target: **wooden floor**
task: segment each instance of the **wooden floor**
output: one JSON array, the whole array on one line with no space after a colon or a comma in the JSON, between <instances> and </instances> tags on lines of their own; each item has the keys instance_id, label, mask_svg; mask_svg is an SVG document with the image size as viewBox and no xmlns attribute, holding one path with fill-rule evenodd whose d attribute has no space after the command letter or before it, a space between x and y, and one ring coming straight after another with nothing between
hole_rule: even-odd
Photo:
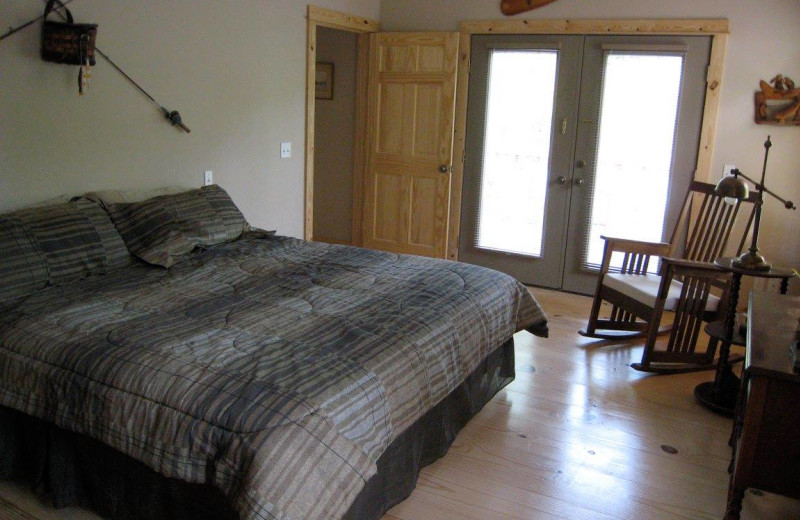
<instances>
[{"instance_id":1,"label":"wooden floor","mask_svg":"<svg viewBox=\"0 0 800 520\"><path fill-rule=\"evenodd\" d=\"M692 393L695 384L713 379L712 372L665 376L646 375L632 370L628 364L640 360L642 348L635 343L591 341L576 334L588 314L590 298L536 289L532 290L550 316L550 339L536 338L523 331L516 336L517 379L493 399L459 435L447 456L423 470L413 495L390 511L383 520L613 520L721 519L724 514L730 452L727 442L732 420L709 413L695 402ZM8 484L0 484L0 496L14 505L0 505L0 519L22 519L21 510L40 520L85 520L98 518L86 512L72 509L56 511L36 501L31 494ZM800 502L751 491L747 492L742 520L800 520ZM663 450L664 446L675 447L676 455Z\"/></svg>"}]
</instances>

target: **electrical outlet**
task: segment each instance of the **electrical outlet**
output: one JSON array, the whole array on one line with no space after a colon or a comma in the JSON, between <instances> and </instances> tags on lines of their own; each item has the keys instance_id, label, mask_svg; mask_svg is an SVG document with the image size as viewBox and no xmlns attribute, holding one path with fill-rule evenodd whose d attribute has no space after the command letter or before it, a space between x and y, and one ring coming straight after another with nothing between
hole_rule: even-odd
<instances>
[{"instance_id":1,"label":"electrical outlet","mask_svg":"<svg viewBox=\"0 0 800 520\"><path fill-rule=\"evenodd\" d=\"M730 164L725 164L723 168L722 177L723 178L732 175L732 171L737 168L735 167L737 166Z\"/></svg>"},{"instance_id":2,"label":"electrical outlet","mask_svg":"<svg viewBox=\"0 0 800 520\"><path fill-rule=\"evenodd\" d=\"M290 142L281 142L280 149L280 157L283 158L290 158L292 153L292 143Z\"/></svg>"},{"instance_id":3,"label":"electrical outlet","mask_svg":"<svg viewBox=\"0 0 800 520\"><path fill-rule=\"evenodd\" d=\"M213 171L204 171L204 186L207 186L213 184Z\"/></svg>"}]
</instances>

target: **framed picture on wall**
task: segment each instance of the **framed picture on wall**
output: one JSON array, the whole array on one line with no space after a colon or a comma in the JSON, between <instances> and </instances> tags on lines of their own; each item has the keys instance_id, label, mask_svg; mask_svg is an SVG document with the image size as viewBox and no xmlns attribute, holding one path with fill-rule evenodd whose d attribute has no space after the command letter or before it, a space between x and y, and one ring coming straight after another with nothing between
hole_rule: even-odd
<instances>
[{"instance_id":1,"label":"framed picture on wall","mask_svg":"<svg viewBox=\"0 0 800 520\"><path fill-rule=\"evenodd\" d=\"M332 63L316 62L315 79L315 97L318 99L333 99L334 64Z\"/></svg>"}]
</instances>

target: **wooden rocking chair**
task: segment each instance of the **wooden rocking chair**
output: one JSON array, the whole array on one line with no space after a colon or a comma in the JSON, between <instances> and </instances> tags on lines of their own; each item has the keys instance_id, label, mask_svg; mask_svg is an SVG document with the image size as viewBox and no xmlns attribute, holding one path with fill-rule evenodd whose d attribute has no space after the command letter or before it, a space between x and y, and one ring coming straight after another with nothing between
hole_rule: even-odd
<instances>
[{"instance_id":1,"label":"wooden rocking chair","mask_svg":"<svg viewBox=\"0 0 800 520\"><path fill-rule=\"evenodd\" d=\"M730 275L712 264L725 250L743 204L749 205L749 215L736 253L741 252L753 218L756 196L730 204L714 193L714 185L692 180L670 243L654 243L605 237L605 248L592 307L587 328L578 332L584 336L605 339L646 338L642 362L631 365L637 370L666 373L712 369L717 342L711 341L705 351L694 352L702 321L714 321L725 314ZM663 328L660 324L663 310L675 311L673 323ZM656 350L656 337L670 331L670 337L665 349ZM660 275L648 273L652 257L661 257ZM608 318L599 317L602 301L612 304ZM622 253L622 267L611 267L613 253Z\"/></svg>"}]
</instances>

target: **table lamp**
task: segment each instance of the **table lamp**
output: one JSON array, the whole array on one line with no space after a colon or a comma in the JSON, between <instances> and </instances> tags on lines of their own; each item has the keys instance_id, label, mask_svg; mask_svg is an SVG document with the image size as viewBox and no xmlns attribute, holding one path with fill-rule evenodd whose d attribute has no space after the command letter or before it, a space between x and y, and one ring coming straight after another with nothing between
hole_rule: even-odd
<instances>
[{"instance_id":1,"label":"table lamp","mask_svg":"<svg viewBox=\"0 0 800 520\"><path fill-rule=\"evenodd\" d=\"M769 150L772 145L769 135L764 144L765 152L761 180L759 184L736 168L731 171L732 175L722 178L715 188L715 193L721 196L743 200L749 196L749 188L742 178L750 181L758 192L758 197L755 203L755 214L751 245L748 251L732 261L732 266L743 269L762 271L767 271L772 267L759 252L758 245L758 240L761 212L763 201L763 194L767 193L783 203L785 208L795 210L797 209L793 202L784 199L765 187L765 177Z\"/></svg>"}]
</instances>

